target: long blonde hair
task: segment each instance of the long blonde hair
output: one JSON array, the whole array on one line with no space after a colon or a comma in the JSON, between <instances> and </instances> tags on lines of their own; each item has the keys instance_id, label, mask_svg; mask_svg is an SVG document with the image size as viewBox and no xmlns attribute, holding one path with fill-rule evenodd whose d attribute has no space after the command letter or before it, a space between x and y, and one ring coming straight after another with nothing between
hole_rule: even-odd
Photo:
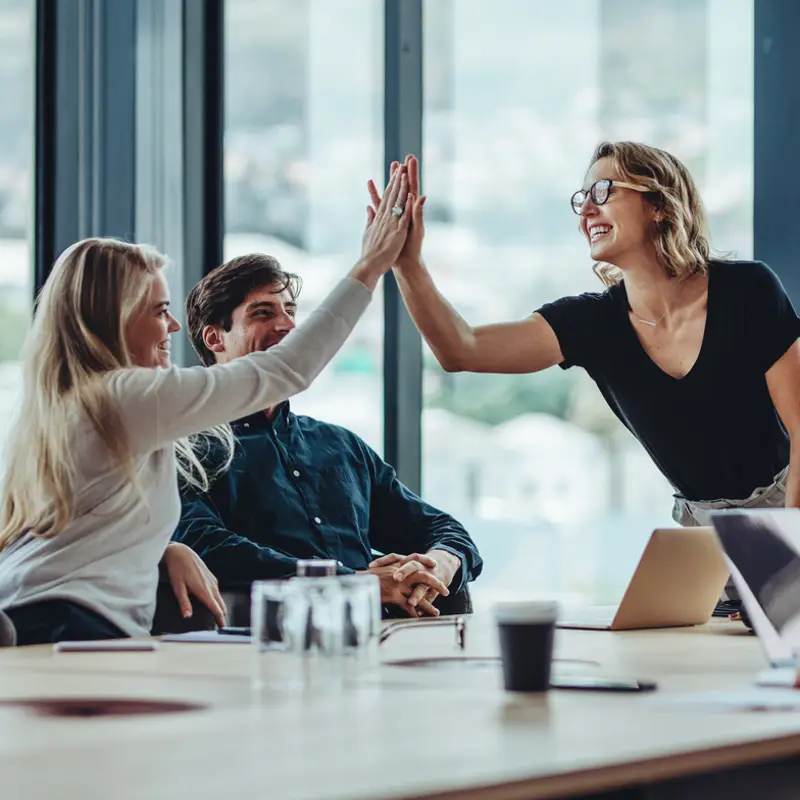
<instances>
[{"instance_id":1,"label":"long blonde hair","mask_svg":"<svg viewBox=\"0 0 800 800\"><path fill-rule=\"evenodd\" d=\"M0 551L24 533L50 538L66 528L75 510L75 468L71 437L74 427L70 422L76 410L83 410L106 448L130 481L138 488L130 442L117 405L108 391L107 375L116 370L134 367L125 342L125 330L130 319L147 297L152 279L166 265L166 258L153 248L112 239L89 238L70 246L57 260L37 300L33 324L23 349L21 413L9 439L0 507ZM209 477L188 440L176 443L179 470L185 481L206 491ZM227 468L232 454L233 436L228 425L211 433L225 442L228 455L221 470Z\"/></svg>"},{"instance_id":2,"label":"long blonde hair","mask_svg":"<svg viewBox=\"0 0 800 800\"><path fill-rule=\"evenodd\" d=\"M596 148L588 169L601 159L608 158L613 161L621 179L647 188L644 198L659 211L660 221L655 224L653 241L658 259L667 275L681 280L695 274L705 274L711 252L706 214L697 188L689 171L676 157L665 151L635 142L603 142ZM622 281L622 271L612 264L597 262L593 270L607 287Z\"/></svg>"}]
</instances>

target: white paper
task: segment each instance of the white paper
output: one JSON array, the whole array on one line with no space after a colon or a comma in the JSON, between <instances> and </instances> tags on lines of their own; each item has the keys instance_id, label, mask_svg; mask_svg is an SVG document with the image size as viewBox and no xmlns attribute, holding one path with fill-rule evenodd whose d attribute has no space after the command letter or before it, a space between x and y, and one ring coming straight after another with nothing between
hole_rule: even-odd
<instances>
[{"instance_id":1,"label":"white paper","mask_svg":"<svg viewBox=\"0 0 800 800\"><path fill-rule=\"evenodd\" d=\"M203 643L230 644L249 644L252 640L252 636L233 634L222 634L217 631L195 631L178 634L166 634L160 638L164 642Z\"/></svg>"},{"instance_id":2,"label":"white paper","mask_svg":"<svg viewBox=\"0 0 800 800\"><path fill-rule=\"evenodd\" d=\"M730 690L680 694L666 694L646 700L657 705L678 707L687 706L712 710L753 711L800 711L800 691L780 688L747 688L739 690Z\"/></svg>"},{"instance_id":3,"label":"white paper","mask_svg":"<svg viewBox=\"0 0 800 800\"><path fill-rule=\"evenodd\" d=\"M756 684L760 686L782 687L795 688L798 683L798 672L797 668L791 667L777 668L763 671L758 674L756 680Z\"/></svg>"},{"instance_id":4,"label":"white paper","mask_svg":"<svg viewBox=\"0 0 800 800\"><path fill-rule=\"evenodd\" d=\"M155 640L111 639L107 640L73 641L58 642L53 645L54 652L130 652L153 651L157 649L159 643Z\"/></svg>"}]
</instances>

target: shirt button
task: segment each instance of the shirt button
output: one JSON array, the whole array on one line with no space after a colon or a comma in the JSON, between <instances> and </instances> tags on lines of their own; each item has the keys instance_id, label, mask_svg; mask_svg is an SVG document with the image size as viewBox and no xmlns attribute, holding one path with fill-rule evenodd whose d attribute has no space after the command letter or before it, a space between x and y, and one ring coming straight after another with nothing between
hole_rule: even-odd
<instances>
[{"instance_id":1,"label":"shirt button","mask_svg":"<svg viewBox=\"0 0 800 800\"><path fill-rule=\"evenodd\" d=\"M318 517L314 517L314 521L317 525L321 524L321 519Z\"/></svg>"},{"instance_id":2,"label":"shirt button","mask_svg":"<svg viewBox=\"0 0 800 800\"><path fill-rule=\"evenodd\" d=\"M298 470L294 470L292 474L293 474L294 477L300 477L300 473Z\"/></svg>"}]
</instances>

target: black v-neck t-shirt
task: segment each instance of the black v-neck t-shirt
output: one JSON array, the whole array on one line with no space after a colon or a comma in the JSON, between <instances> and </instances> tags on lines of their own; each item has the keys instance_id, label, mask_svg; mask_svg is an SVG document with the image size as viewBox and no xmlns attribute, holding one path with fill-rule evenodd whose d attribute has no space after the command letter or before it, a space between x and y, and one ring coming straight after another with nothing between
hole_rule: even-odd
<instances>
[{"instance_id":1,"label":"black v-neck t-shirt","mask_svg":"<svg viewBox=\"0 0 800 800\"><path fill-rule=\"evenodd\" d=\"M767 486L789 462L789 440L769 394L765 374L800 336L800 321L777 275L762 262L738 261L710 261L708 268L707 320L697 362L683 378L674 378L657 366L644 349L633 328L624 281L602 292L563 298L538 309L557 336L564 358L561 367L581 366L591 375L614 413L638 439L679 494L690 500L745 499L758 487Z\"/></svg>"}]
</instances>

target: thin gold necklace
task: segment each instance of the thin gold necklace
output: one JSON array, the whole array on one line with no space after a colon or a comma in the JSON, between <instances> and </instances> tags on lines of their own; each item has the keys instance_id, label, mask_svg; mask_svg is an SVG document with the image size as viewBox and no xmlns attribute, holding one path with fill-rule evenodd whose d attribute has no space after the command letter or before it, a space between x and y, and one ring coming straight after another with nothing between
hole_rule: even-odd
<instances>
[{"instance_id":1,"label":"thin gold necklace","mask_svg":"<svg viewBox=\"0 0 800 800\"><path fill-rule=\"evenodd\" d=\"M655 328L665 317L667 312L666 310L659 319L655 321L650 321L640 317L630 304L629 300L629 308L638 321L646 325ZM677 301L681 295L687 279L684 279L681 284L678 294L675 299Z\"/></svg>"},{"instance_id":2,"label":"thin gold necklace","mask_svg":"<svg viewBox=\"0 0 800 800\"><path fill-rule=\"evenodd\" d=\"M646 320L639 316L631 306L631 311L639 322L652 327L656 327L664 318L667 312L665 312L657 321L652 321Z\"/></svg>"}]
</instances>

